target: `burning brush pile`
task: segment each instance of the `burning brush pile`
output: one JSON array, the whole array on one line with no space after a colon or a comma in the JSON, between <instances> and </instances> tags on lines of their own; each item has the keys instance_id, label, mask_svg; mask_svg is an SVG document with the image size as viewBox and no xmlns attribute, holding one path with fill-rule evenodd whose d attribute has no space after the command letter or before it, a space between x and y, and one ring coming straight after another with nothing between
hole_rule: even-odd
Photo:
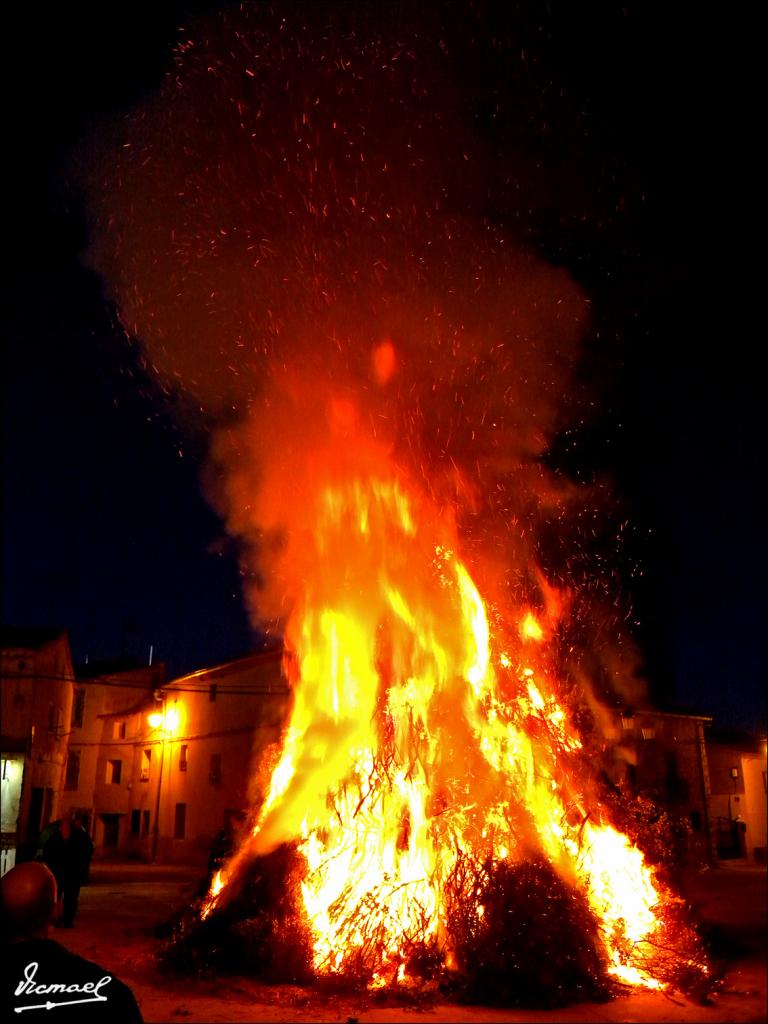
<instances>
[{"instance_id":1,"label":"burning brush pile","mask_svg":"<svg viewBox=\"0 0 768 1024\"><path fill-rule=\"evenodd\" d=\"M237 853L216 873L202 905L184 922L170 952L171 961L262 970L266 977L296 980L333 977L374 988L421 985L438 979L458 996L507 1004L551 1005L603 996L614 982L649 988L701 985L707 970L682 905L633 843L612 823L620 809L597 790L592 763L595 753L581 738L555 669L561 597L542 582L549 603L542 609L489 610L459 555L449 526L396 476L379 479L351 478L318 491L306 566L318 566L285 630L294 706L277 756L267 770L266 797Z\"/></svg>"},{"instance_id":2,"label":"burning brush pile","mask_svg":"<svg viewBox=\"0 0 768 1024\"><path fill-rule=\"evenodd\" d=\"M705 984L707 968L681 903L646 857L631 806L599 778L619 755L606 702L636 698L641 685L625 654L631 647L585 539L612 518L599 494L551 471L552 441L582 420L592 400L579 368L589 303L564 270L550 267L487 213L490 194L509 208L511 179L525 193L525 173L475 140L461 76L486 64L479 26L416 24L420 18L475 18L463 5L410 10L414 25L403 26L403 5L320 5L242 5L204 19L183 35L167 81L92 159L89 186L95 230L89 258L107 280L127 332L140 341L143 363L189 419L196 414L212 437L208 489L238 543L254 623L282 634L293 701L279 748L264 759L249 827L171 943L167 960L185 969L245 970L278 980L324 979L388 990L440 983L464 999L542 1005L599 997L616 984L652 988ZM604 528L603 548L619 535Z\"/></svg>"}]
</instances>

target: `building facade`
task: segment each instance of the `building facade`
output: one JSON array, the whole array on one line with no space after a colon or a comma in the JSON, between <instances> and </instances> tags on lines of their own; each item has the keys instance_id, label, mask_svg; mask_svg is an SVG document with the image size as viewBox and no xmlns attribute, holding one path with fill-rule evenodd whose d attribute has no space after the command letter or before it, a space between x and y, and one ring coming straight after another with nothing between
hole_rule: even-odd
<instances>
[{"instance_id":1,"label":"building facade","mask_svg":"<svg viewBox=\"0 0 768 1024\"><path fill-rule=\"evenodd\" d=\"M744 858L765 864L768 845L768 767L766 755L766 739L737 730L711 729L707 738L712 796L713 829L720 859Z\"/></svg>"},{"instance_id":2,"label":"building facade","mask_svg":"<svg viewBox=\"0 0 768 1024\"><path fill-rule=\"evenodd\" d=\"M2 861L0 866L3 874L19 860L34 856L42 830L59 814L72 706L74 677L67 634L60 630L3 627L1 639L0 690L2 705L2 799Z\"/></svg>"},{"instance_id":3,"label":"building facade","mask_svg":"<svg viewBox=\"0 0 768 1024\"><path fill-rule=\"evenodd\" d=\"M158 860L169 862L206 863L214 838L263 798L259 789L260 769L272 746L278 742L287 719L290 695L281 671L282 651L274 651L255 655L209 669L202 670L173 681L165 688L160 723L150 723L151 758L160 758L158 800L158 835L153 837Z\"/></svg>"},{"instance_id":4,"label":"building facade","mask_svg":"<svg viewBox=\"0 0 768 1024\"><path fill-rule=\"evenodd\" d=\"M257 797L257 769L269 745L279 740L288 707L288 691L281 674L281 652L258 654L166 682L162 665L107 672L102 664L79 670L74 690L71 734L63 790L62 813L78 813L88 824L98 858L129 857L149 861L205 864L217 835L232 821L244 815Z\"/></svg>"},{"instance_id":5,"label":"building facade","mask_svg":"<svg viewBox=\"0 0 768 1024\"><path fill-rule=\"evenodd\" d=\"M61 816L76 813L81 817L94 842L96 853L101 857L117 856L125 850L132 804L132 783L140 768L141 722L155 705L154 693L160 689L165 679L164 665L140 666L127 659L118 659L112 662L98 662L78 667L74 686L69 740L61 804Z\"/></svg>"}]
</instances>

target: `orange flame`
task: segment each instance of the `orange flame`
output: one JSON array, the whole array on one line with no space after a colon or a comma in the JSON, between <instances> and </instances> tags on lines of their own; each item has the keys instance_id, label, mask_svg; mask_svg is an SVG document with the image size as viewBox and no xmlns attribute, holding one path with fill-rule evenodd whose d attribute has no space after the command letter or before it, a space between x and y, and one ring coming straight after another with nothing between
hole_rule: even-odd
<instances>
[{"instance_id":1,"label":"orange flame","mask_svg":"<svg viewBox=\"0 0 768 1024\"><path fill-rule=\"evenodd\" d=\"M584 892L599 922L609 972L626 983L654 988L653 945L663 891L639 849L594 810L588 814L581 741L560 701L544 629L530 609L518 613L519 639L497 649L485 605L467 567L458 558L453 530L397 476L353 478L319 489L312 515L315 572L308 575L303 597L287 624L286 645L298 664L294 705L277 764L250 841L215 878L203 911L205 917L217 904L242 858L267 852L283 841L297 841L308 869L301 891L314 942L314 965L318 972L343 972L361 951L376 952L370 985L405 979L408 946L416 940L437 942L446 965L456 962L446 927L445 883L462 853L480 860L517 860L535 844L564 878ZM559 606L549 588L548 607Z\"/></svg>"},{"instance_id":2,"label":"orange flame","mask_svg":"<svg viewBox=\"0 0 768 1024\"><path fill-rule=\"evenodd\" d=\"M544 633L541 626L532 612L528 611L521 623L520 628L520 634L524 640L530 640L541 641L544 637Z\"/></svg>"}]
</instances>

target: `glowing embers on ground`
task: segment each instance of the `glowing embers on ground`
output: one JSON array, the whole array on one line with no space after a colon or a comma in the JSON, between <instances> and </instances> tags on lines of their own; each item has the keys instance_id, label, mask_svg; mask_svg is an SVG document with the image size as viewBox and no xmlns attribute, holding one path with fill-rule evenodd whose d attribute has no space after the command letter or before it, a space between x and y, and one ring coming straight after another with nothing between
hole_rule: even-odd
<instances>
[{"instance_id":1,"label":"glowing embers on ground","mask_svg":"<svg viewBox=\"0 0 768 1024\"><path fill-rule=\"evenodd\" d=\"M495 651L485 605L466 567L458 560L450 527L394 479L354 480L321 490L301 556L305 592L286 626L286 646L295 654L294 707L251 841L215 879L202 914L206 917L217 904L241 858L268 852L284 841L297 843L307 866L300 893L312 936L314 967L318 973L351 973L374 986L405 980L415 951L429 949L448 967L455 961L446 893L456 890L456 871L544 855L563 880L583 893L597 921L607 971L625 983L657 988L653 950L665 894L639 851L590 805L591 785L579 738L557 696L547 626L531 608L518 610L518 629Z\"/></svg>"}]
</instances>

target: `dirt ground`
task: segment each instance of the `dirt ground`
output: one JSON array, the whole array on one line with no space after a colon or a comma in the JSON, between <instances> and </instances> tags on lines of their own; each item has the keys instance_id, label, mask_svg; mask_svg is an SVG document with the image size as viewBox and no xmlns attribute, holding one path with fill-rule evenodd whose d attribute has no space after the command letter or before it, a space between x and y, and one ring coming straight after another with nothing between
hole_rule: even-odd
<instances>
[{"instance_id":1,"label":"dirt ground","mask_svg":"<svg viewBox=\"0 0 768 1024\"><path fill-rule=\"evenodd\" d=\"M685 878L684 895L696 906L704 923L716 926L733 952L725 982L710 1006L702 1006L678 996L641 992L600 1004L583 1004L554 1011L503 1010L438 1002L390 1006L371 997L356 998L321 997L311 990L287 986L267 986L243 977L201 982L159 974L154 959L161 940L154 935L155 928L191 899L198 876L186 869L132 865L94 865L91 885L82 890L80 913L74 930L56 930L55 937L73 951L96 961L133 988L146 1022L301 1022L324 1021L351 1024L355 1022L487 1022L703 1022L750 1022L764 1024L768 1018L766 971L766 869L734 863Z\"/></svg>"}]
</instances>

